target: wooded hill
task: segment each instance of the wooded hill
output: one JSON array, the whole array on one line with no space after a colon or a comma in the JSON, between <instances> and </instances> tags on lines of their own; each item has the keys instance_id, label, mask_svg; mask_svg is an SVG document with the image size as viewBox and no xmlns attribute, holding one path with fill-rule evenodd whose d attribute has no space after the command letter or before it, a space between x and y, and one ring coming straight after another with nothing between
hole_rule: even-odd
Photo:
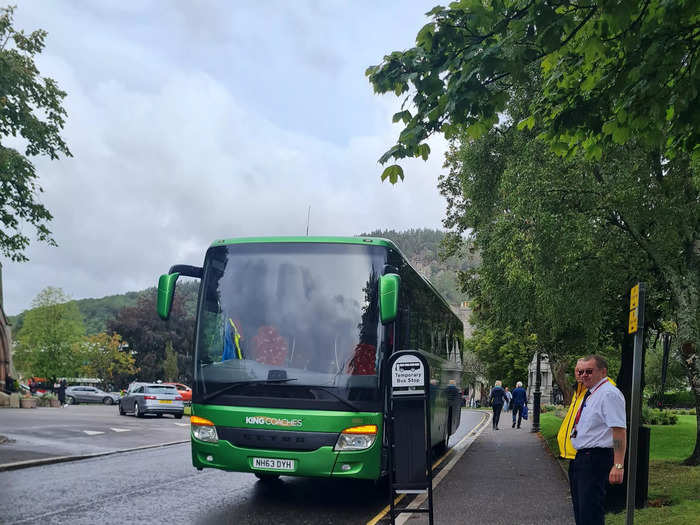
<instances>
[{"instance_id":1,"label":"wooded hill","mask_svg":"<svg viewBox=\"0 0 700 525\"><path fill-rule=\"evenodd\" d=\"M461 261L452 256L446 260L440 258L441 244L446 234L442 231L429 229L412 229L407 231L377 230L360 235L386 238L392 240L420 273L430 280L451 305L458 305L467 298L457 290L457 271L465 270L478 264L478 256L474 255ZM116 318L118 312L127 307L135 307L141 298L156 293L154 288L97 298L79 299L75 301L79 310L83 317L87 335L96 334L107 330L108 322ZM178 282L177 294L183 296L187 312L194 314L199 281ZM16 316L10 316L9 320L13 328L13 333L17 334L22 326L26 311ZM64 291L70 294L70 289Z\"/></svg>"}]
</instances>

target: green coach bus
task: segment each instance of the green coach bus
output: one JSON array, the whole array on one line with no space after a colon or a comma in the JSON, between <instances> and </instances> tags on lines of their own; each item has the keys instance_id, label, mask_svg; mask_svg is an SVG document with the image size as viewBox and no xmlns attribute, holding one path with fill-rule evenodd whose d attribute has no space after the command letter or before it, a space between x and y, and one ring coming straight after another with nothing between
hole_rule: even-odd
<instances>
[{"instance_id":1,"label":"green coach bus","mask_svg":"<svg viewBox=\"0 0 700 525\"><path fill-rule=\"evenodd\" d=\"M434 287L414 270L396 246L387 239L358 237L278 237L217 240L207 250L202 267L176 265L159 278L157 314L168 319L178 276L201 278L196 322L191 427L192 462L195 467L251 472L263 480L283 475L377 479L386 474L385 410L388 394L384 370L390 353L406 349L423 351L431 365L431 445L444 449L460 422L463 325Z\"/></svg>"}]
</instances>

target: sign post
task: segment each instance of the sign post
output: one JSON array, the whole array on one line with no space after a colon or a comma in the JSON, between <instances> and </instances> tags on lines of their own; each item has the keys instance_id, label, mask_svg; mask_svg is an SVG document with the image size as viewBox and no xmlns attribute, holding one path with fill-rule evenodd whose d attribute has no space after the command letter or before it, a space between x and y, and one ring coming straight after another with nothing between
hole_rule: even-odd
<instances>
[{"instance_id":1,"label":"sign post","mask_svg":"<svg viewBox=\"0 0 700 525\"><path fill-rule=\"evenodd\" d=\"M631 394L628 457L628 470L626 500L626 525L633 525L634 517L637 469L638 439L640 421L641 387L641 371L644 330L644 316L645 284L640 282L631 289L628 334L635 334L634 347L632 385Z\"/></svg>"},{"instance_id":2,"label":"sign post","mask_svg":"<svg viewBox=\"0 0 700 525\"><path fill-rule=\"evenodd\" d=\"M419 513L428 513L430 525L433 525L433 507L429 396L430 398L430 368L426 359L419 351L399 351L391 355L386 369L389 377L386 383L390 389L387 412L390 489L389 493L391 523L394 524L396 516L402 512ZM394 503L396 493L424 493L428 491L428 509L396 509Z\"/></svg>"}]
</instances>

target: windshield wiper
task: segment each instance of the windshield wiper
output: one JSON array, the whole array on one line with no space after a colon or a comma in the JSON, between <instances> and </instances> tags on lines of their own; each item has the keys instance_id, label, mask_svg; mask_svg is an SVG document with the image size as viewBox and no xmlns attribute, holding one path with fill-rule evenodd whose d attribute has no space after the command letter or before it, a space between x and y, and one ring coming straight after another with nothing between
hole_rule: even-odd
<instances>
[{"instance_id":1,"label":"windshield wiper","mask_svg":"<svg viewBox=\"0 0 700 525\"><path fill-rule=\"evenodd\" d=\"M235 388L245 385L256 385L275 384L284 383L297 380L297 378L286 378L284 379L251 380L247 381L240 381L232 383L214 392L207 394L203 396L202 401L207 401Z\"/></svg>"},{"instance_id":2,"label":"windshield wiper","mask_svg":"<svg viewBox=\"0 0 700 525\"><path fill-rule=\"evenodd\" d=\"M345 405L351 409L356 412L362 412L363 410L341 396L337 394L327 387L314 385L308 385L309 390L315 390L313 389L321 390L329 394Z\"/></svg>"}]
</instances>

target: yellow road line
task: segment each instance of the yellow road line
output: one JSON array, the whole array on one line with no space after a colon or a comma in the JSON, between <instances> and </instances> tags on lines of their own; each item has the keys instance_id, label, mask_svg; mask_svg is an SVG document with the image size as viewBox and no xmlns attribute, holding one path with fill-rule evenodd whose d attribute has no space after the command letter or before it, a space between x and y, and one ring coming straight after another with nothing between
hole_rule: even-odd
<instances>
[{"instance_id":1,"label":"yellow road line","mask_svg":"<svg viewBox=\"0 0 700 525\"><path fill-rule=\"evenodd\" d=\"M390 510L390 505L388 505L370 521L365 525L374 525L384 517ZM396 497L394 501L394 506L401 500L402 500L405 495L406 494L402 494Z\"/></svg>"}]
</instances>

